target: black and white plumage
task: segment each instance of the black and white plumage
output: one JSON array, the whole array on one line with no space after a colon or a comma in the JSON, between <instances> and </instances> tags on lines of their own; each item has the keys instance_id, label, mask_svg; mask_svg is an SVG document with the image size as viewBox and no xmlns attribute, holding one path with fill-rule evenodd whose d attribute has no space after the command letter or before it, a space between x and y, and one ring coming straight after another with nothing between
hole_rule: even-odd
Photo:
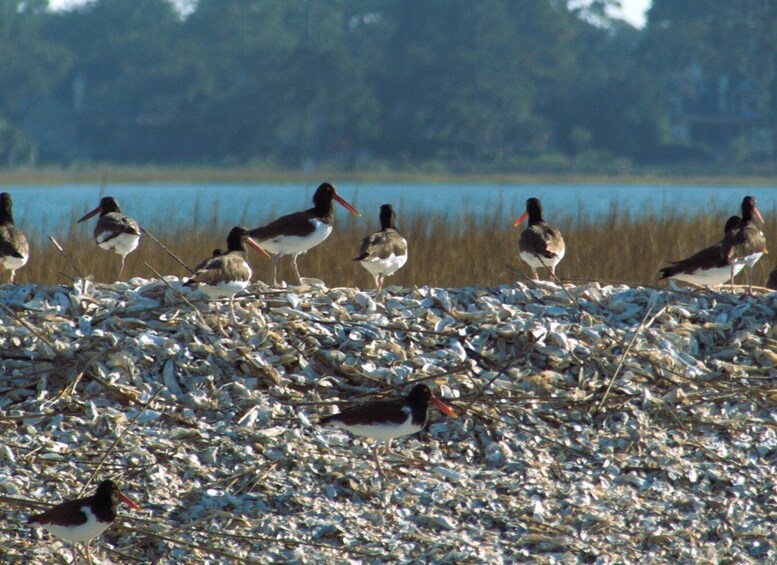
<instances>
[{"instance_id":1,"label":"black and white plumage","mask_svg":"<svg viewBox=\"0 0 777 565\"><path fill-rule=\"evenodd\" d=\"M29 245L25 236L15 225L12 212L12 199L10 193L4 192L0 195L0 265L2 268L10 271L9 283L13 283L16 270L24 266L27 262L29 258Z\"/></svg>"},{"instance_id":2,"label":"black and white plumage","mask_svg":"<svg viewBox=\"0 0 777 565\"><path fill-rule=\"evenodd\" d=\"M417 384L406 397L388 400L377 400L354 406L320 419L319 424L334 426L360 436L377 440L374 453L378 473L383 476L378 450L381 442L386 442L386 453L390 451L391 441L395 438L419 432L426 424L430 402L445 415L456 418L457 414L453 409L435 397L428 386L424 384Z\"/></svg>"},{"instance_id":3,"label":"black and white plumage","mask_svg":"<svg viewBox=\"0 0 777 565\"><path fill-rule=\"evenodd\" d=\"M519 240L519 255L531 268L534 280L538 280L537 269L547 267L554 276L555 274L555 267L563 258L565 254L565 243L560 231L556 228L546 223L543 218L543 209L539 198L529 198L526 203L526 211L514 222L514 227L518 227L528 218L528 227L521 234Z\"/></svg>"},{"instance_id":4,"label":"black and white plumage","mask_svg":"<svg viewBox=\"0 0 777 565\"><path fill-rule=\"evenodd\" d=\"M722 239L717 243L707 247L687 258L674 262L670 265L661 269L661 275L658 279L665 279L669 278L701 286L719 286L728 281L732 276L732 268L727 259L721 257ZM730 231L739 227L740 220L739 216L731 216L727 221L724 227L724 236ZM738 274L744 267L744 263L733 266L733 275Z\"/></svg>"},{"instance_id":5,"label":"black and white plumage","mask_svg":"<svg viewBox=\"0 0 777 565\"><path fill-rule=\"evenodd\" d=\"M721 257L730 264L732 290L736 267L748 266L748 293L752 292L753 267L763 254L767 253L766 241L763 233L754 222L755 217L763 224L764 221L756 205L756 199L752 196L746 196L743 200L741 206L741 220L738 227L727 232L721 244Z\"/></svg>"},{"instance_id":6,"label":"black and white plumage","mask_svg":"<svg viewBox=\"0 0 777 565\"><path fill-rule=\"evenodd\" d=\"M103 249L121 255L121 265L118 276L121 277L126 256L137 248L141 234L140 227L134 219L121 213L121 209L113 197L108 196L101 198L99 206L79 219L77 223L84 222L99 213L100 215L94 230L94 238L98 246Z\"/></svg>"},{"instance_id":7,"label":"black and white plumage","mask_svg":"<svg viewBox=\"0 0 777 565\"><path fill-rule=\"evenodd\" d=\"M313 197L314 208L283 216L266 225L250 230L250 236L262 247L273 254L273 286L277 286L277 269L281 256L291 255L294 272L301 285L302 281L297 265L297 257L327 239L333 230L334 216L333 201L336 201L357 217L361 215L354 207L338 195L335 186L325 181L318 187Z\"/></svg>"},{"instance_id":8,"label":"black and white plumage","mask_svg":"<svg viewBox=\"0 0 777 565\"><path fill-rule=\"evenodd\" d=\"M184 286L195 286L210 298L215 299L226 297L230 298L230 309L233 320L237 324L234 308L234 296L249 285L252 275L252 271L246 259L246 243L269 258L267 253L251 239L246 228L238 226L232 228L227 238L227 251L215 250L211 257L204 260L196 267L195 271Z\"/></svg>"},{"instance_id":9,"label":"black and white plumage","mask_svg":"<svg viewBox=\"0 0 777 565\"><path fill-rule=\"evenodd\" d=\"M28 523L45 529L55 536L71 542L80 542L84 543L87 560L91 565L91 558L89 550L89 542L105 531L113 522L117 516L117 507L121 501L137 511L140 507L131 499L122 493L113 481L105 480L99 484L94 495L61 503L42 513L29 517ZM74 545L73 552L74 564L76 561L76 554Z\"/></svg>"},{"instance_id":10,"label":"black and white plumage","mask_svg":"<svg viewBox=\"0 0 777 565\"><path fill-rule=\"evenodd\" d=\"M391 275L404 266L408 258L408 248L407 241L398 232L395 225L396 215L391 204L383 204L380 209L380 216L381 230L368 235L362 240L359 255L353 261L359 261L362 266L373 275L377 291L381 291L384 278Z\"/></svg>"}]
</instances>

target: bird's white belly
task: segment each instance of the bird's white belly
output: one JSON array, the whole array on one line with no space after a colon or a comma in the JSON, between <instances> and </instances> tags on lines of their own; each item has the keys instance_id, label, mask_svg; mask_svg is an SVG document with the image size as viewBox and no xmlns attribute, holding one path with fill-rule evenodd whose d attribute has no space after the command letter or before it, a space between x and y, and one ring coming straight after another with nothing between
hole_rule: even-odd
<instances>
[{"instance_id":1,"label":"bird's white belly","mask_svg":"<svg viewBox=\"0 0 777 565\"><path fill-rule=\"evenodd\" d=\"M519 252L520 256L528 265L534 269L539 269L544 266L551 267L555 267L564 257L565 250L562 250L558 255L552 258L541 258L534 254L523 251Z\"/></svg>"},{"instance_id":2,"label":"bird's white belly","mask_svg":"<svg viewBox=\"0 0 777 565\"><path fill-rule=\"evenodd\" d=\"M81 508L87 517L87 521L83 524L76 526L64 526L53 524L47 524L42 526L52 534L58 537L69 541L78 542L86 542L96 537L106 530L110 525L110 523L99 522L89 506L85 506Z\"/></svg>"},{"instance_id":3,"label":"bird's white belly","mask_svg":"<svg viewBox=\"0 0 777 565\"><path fill-rule=\"evenodd\" d=\"M691 274L685 273L680 273L669 278L677 280L691 283L702 286L716 286L724 284L730 280L731 274L731 265L702 270L700 269ZM738 274L744 267L744 263L740 264L734 263L734 275Z\"/></svg>"},{"instance_id":4,"label":"bird's white belly","mask_svg":"<svg viewBox=\"0 0 777 565\"><path fill-rule=\"evenodd\" d=\"M249 281L245 280L246 281L227 281L213 285L211 284L204 284L198 288L210 298L215 299L223 297L231 297L248 287Z\"/></svg>"},{"instance_id":5,"label":"bird's white belly","mask_svg":"<svg viewBox=\"0 0 777 565\"><path fill-rule=\"evenodd\" d=\"M110 232L101 232L96 238L97 244L103 249L114 252L121 255L127 255L138 247L140 236L135 234L124 233L110 239Z\"/></svg>"},{"instance_id":6,"label":"bird's white belly","mask_svg":"<svg viewBox=\"0 0 777 565\"><path fill-rule=\"evenodd\" d=\"M396 255L392 253L390 256L384 259L378 258L362 260L360 262L365 269L373 275L382 274L386 276L391 275L401 268L406 262L408 258L408 254L400 255Z\"/></svg>"},{"instance_id":7,"label":"bird's white belly","mask_svg":"<svg viewBox=\"0 0 777 565\"><path fill-rule=\"evenodd\" d=\"M8 256L0 258L0 262L4 269L14 271L20 268L26 264L28 260L28 255L24 255L23 257Z\"/></svg>"},{"instance_id":8,"label":"bird's white belly","mask_svg":"<svg viewBox=\"0 0 777 565\"><path fill-rule=\"evenodd\" d=\"M382 441L387 441L399 437L419 432L423 428L412 423L412 415L408 414L407 420L398 426L385 423L380 423L372 425L355 425L349 426L336 421L331 422L331 425L348 431L356 435L370 438Z\"/></svg>"},{"instance_id":9,"label":"bird's white belly","mask_svg":"<svg viewBox=\"0 0 777 565\"><path fill-rule=\"evenodd\" d=\"M324 241L332 232L332 225L314 219L310 221L315 225L315 230L306 236L283 235L262 241L260 244L265 250L273 254L282 255L303 253Z\"/></svg>"}]
</instances>

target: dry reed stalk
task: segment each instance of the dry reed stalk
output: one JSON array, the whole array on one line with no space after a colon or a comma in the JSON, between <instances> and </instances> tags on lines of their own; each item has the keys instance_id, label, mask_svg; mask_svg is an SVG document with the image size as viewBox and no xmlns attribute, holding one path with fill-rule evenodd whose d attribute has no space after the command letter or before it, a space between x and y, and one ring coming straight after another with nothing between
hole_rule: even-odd
<instances>
[{"instance_id":1,"label":"dry reed stalk","mask_svg":"<svg viewBox=\"0 0 777 565\"><path fill-rule=\"evenodd\" d=\"M577 217L554 221L563 232L568 251L555 272L561 280L584 279L625 281L630 284L658 285L658 269L672 260L681 259L721 239L725 217L701 215L687 217L671 214L631 218L628 214L614 212L597 220ZM398 228L409 241L409 259L406 265L386 281L386 285L453 287L476 286L490 287L515 282L515 274L504 268L504 264L517 264L523 273L530 270L518 259L517 244L520 231L513 228L510 218L498 216L483 218L465 214L451 221L442 214L424 216L400 217ZM361 221L339 215L331 238L299 258L299 267L303 276L321 278L330 287L346 286L372 290L372 277L353 259L357 253L361 239L376 227L374 220ZM58 238L71 260L49 245L33 240L30 263L16 273L18 283L56 284L57 273L71 271L73 262L86 274L92 274L97 281L113 282L115 263L113 254L99 249L88 234L71 230ZM184 226L151 226L160 241L184 263L193 264L209 256L214 248L223 246L228 226L209 223L206 227ZM139 249L127 256L124 277L148 276L143 262L154 264L164 275L185 276L187 271L169 255L146 238L141 238ZM271 263L250 250L247 257L254 271L254 281L271 279ZM754 281L765 281L768 273L774 266L767 255L755 266ZM281 261L280 278L294 282L287 257ZM777 240L777 228L768 222L762 227L768 242Z\"/></svg>"}]
</instances>

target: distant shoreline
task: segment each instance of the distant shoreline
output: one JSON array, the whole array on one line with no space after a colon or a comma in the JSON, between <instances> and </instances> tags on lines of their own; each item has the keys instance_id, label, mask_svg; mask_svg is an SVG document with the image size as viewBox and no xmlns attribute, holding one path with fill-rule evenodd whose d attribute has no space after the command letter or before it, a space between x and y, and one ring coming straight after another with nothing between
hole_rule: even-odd
<instances>
[{"instance_id":1,"label":"distant shoreline","mask_svg":"<svg viewBox=\"0 0 777 565\"><path fill-rule=\"evenodd\" d=\"M187 167L121 166L96 165L70 168L47 167L39 168L23 168L0 170L0 182L5 185L39 185L73 183L187 183L266 183L313 183L325 180L351 182L376 182L472 184L484 183L495 184L530 184L534 183L654 185L777 185L777 175L736 175L688 174L653 172L635 173L584 173L578 172L544 173L430 173L418 171L337 171L323 168L313 171L270 169L246 167Z\"/></svg>"}]
</instances>

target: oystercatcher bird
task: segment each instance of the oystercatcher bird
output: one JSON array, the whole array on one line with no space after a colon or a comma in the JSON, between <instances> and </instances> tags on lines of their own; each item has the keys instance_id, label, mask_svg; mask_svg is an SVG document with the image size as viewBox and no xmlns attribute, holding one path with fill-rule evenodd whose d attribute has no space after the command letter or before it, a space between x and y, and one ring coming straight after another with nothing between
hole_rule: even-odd
<instances>
[{"instance_id":1,"label":"oystercatcher bird","mask_svg":"<svg viewBox=\"0 0 777 565\"><path fill-rule=\"evenodd\" d=\"M15 227L12 211L12 199L10 193L4 192L0 196L0 265L5 269L10 271L9 283L13 283L16 270L22 267L27 263L29 256L29 245L25 236L20 230Z\"/></svg>"},{"instance_id":2,"label":"oystercatcher bird","mask_svg":"<svg viewBox=\"0 0 777 565\"><path fill-rule=\"evenodd\" d=\"M377 291L381 291L384 278L391 275L401 268L406 263L408 256L408 250L407 241L400 235L395 226L396 215L391 204L385 204L380 207L380 216L381 230L369 235L362 239L359 255L354 261L359 261L364 268L373 275Z\"/></svg>"},{"instance_id":3,"label":"oystercatcher bird","mask_svg":"<svg viewBox=\"0 0 777 565\"><path fill-rule=\"evenodd\" d=\"M526 202L526 211L514 222L514 227L518 227L528 218L528 226L521 234L519 240L519 255L531 268L534 281L539 279L537 269L544 267L548 268L551 274L555 275L555 267L563 259L565 252L565 244L560 231L556 228L546 223L543 218L543 209L539 198L529 198Z\"/></svg>"},{"instance_id":4,"label":"oystercatcher bird","mask_svg":"<svg viewBox=\"0 0 777 565\"><path fill-rule=\"evenodd\" d=\"M216 299L228 296L233 322L237 323L234 308L234 295L247 287L252 276L252 271L246 259L246 243L269 258L269 254L251 239L247 229L236 225L229 233L227 239L227 251L223 253L218 249L214 250L213 255L199 264L190 278L185 282L183 286L195 286L210 298Z\"/></svg>"},{"instance_id":5,"label":"oystercatcher bird","mask_svg":"<svg viewBox=\"0 0 777 565\"><path fill-rule=\"evenodd\" d=\"M118 276L121 277L126 256L138 246L141 233L140 228L135 220L121 213L121 209L113 197L108 196L101 198L99 206L79 219L77 223L84 222L99 213L100 217L95 225L94 236L96 243L103 249L119 254L121 258L121 265Z\"/></svg>"},{"instance_id":6,"label":"oystercatcher bird","mask_svg":"<svg viewBox=\"0 0 777 565\"><path fill-rule=\"evenodd\" d=\"M122 493L113 481L105 480L99 484L94 495L74 500L67 501L55 506L47 511L30 517L27 523L42 527L54 535L68 541L84 543L86 557L88 562L92 563L89 548L89 543L108 528L117 516L117 508L120 502L124 502L135 510L141 509L134 501ZM73 546L73 563L77 560L75 546Z\"/></svg>"},{"instance_id":7,"label":"oystercatcher bird","mask_svg":"<svg viewBox=\"0 0 777 565\"><path fill-rule=\"evenodd\" d=\"M741 220L738 227L727 232L721 244L721 257L729 263L731 275L731 286L733 291L733 282L736 266L748 266L748 293L752 293L753 266L767 250L764 234L754 223L754 218L764 222L762 217L756 206L756 198L752 196L746 196L743 200L741 206Z\"/></svg>"},{"instance_id":8,"label":"oystercatcher bird","mask_svg":"<svg viewBox=\"0 0 777 565\"><path fill-rule=\"evenodd\" d=\"M390 453L392 439L406 435L417 433L426 425L430 402L445 415L456 418L457 414L453 409L435 397L428 386L424 384L417 384L405 398L386 400L377 400L358 405L320 419L318 424L331 425L350 432L355 435L371 438L377 440L374 451L377 470L380 476L384 476L378 453L381 442L386 442L386 454Z\"/></svg>"},{"instance_id":9,"label":"oystercatcher bird","mask_svg":"<svg viewBox=\"0 0 777 565\"><path fill-rule=\"evenodd\" d=\"M701 250L686 259L674 262L669 266L662 268L660 279L672 278L679 281L687 282L701 286L719 286L728 281L731 276L731 265L721 255L722 240L717 243ZM739 226L740 220L739 216L731 216L726 222L724 229L724 235ZM738 274L745 264L736 264L734 268L734 275Z\"/></svg>"},{"instance_id":10,"label":"oystercatcher bird","mask_svg":"<svg viewBox=\"0 0 777 565\"><path fill-rule=\"evenodd\" d=\"M294 272L301 285L302 279L297 268L297 257L324 241L332 233L334 218L333 201L336 201L357 217L361 215L354 207L339 196L334 186L326 181L318 187L313 197L313 208L283 216L267 225L250 230L249 235L263 248L273 254L273 285L277 287L277 269L280 258L285 255L291 255Z\"/></svg>"}]
</instances>

